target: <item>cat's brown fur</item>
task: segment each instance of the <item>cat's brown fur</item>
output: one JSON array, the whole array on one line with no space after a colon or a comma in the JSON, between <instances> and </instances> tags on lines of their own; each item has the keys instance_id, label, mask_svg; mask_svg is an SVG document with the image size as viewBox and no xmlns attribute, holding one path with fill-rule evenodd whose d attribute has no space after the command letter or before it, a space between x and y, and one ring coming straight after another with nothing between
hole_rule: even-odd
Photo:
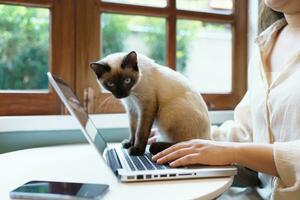
<instances>
[{"instance_id":1,"label":"cat's brown fur","mask_svg":"<svg viewBox=\"0 0 300 200\"><path fill-rule=\"evenodd\" d=\"M123 147L128 148L131 155L139 155L144 153L148 138L153 124L157 125L163 141L172 142L176 142L188 140L196 138L209 139L210 127L210 122L206 105L199 93L191 86L188 80L179 73L174 71L169 68L159 65L150 59L142 55L132 52L128 54L120 53L112 54L95 63L91 63L91 67L96 73L99 84L111 92L117 98L121 98L129 115L130 123L131 136L129 140L123 142Z\"/></svg>"}]
</instances>

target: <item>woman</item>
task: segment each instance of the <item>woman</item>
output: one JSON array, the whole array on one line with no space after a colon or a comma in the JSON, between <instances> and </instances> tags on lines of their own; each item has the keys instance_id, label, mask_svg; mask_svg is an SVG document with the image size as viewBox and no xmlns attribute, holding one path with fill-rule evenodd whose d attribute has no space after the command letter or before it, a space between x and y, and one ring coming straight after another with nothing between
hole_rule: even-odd
<instances>
[{"instance_id":1,"label":"woman","mask_svg":"<svg viewBox=\"0 0 300 200\"><path fill-rule=\"evenodd\" d=\"M278 20L269 27L257 38L258 54L258 62L249 65L248 90L246 94L234 111L234 121L228 121L219 127L212 127L212 141L197 139L177 144L155 155L152 159L160 163L170 162L170 166L175 167L192 164L223 165L238 164L259 172L260 185L255 188L256 194L264 199L300 199L300 82L300 0L264 0L265 5L275 11L269 10ZM264 17L270 17L270 15L265 15Z\"/></svg>"}]
</instances>

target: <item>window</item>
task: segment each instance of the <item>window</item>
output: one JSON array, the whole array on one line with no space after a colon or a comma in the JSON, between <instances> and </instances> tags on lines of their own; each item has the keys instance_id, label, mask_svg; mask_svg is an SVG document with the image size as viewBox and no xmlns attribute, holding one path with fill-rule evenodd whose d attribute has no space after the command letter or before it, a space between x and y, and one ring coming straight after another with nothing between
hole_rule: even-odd
<instances>
[{"instance_id":1,"label":"window","mask_svg":"<svg viewBox=\"0 0 300 200\"><path fill-rule=\"evenodd\" d=\"M18 90L43 90L47 91L48 87L46 73L48 71L49 59L49 9L45 8L37 8L9 5L0 5L0 39L1 46L0 47L0 78L1 76L0 88L2 91L11 90L15 91Z\"/></svg>"},{"instance_id":2,"label":"window","mask_svg":"<svg viewBox=\"0 0 300 200\"><path fill-rule=\"evenodd\" d=\"M116 51L129 51L133 49L144 54L159 63L178 71L187 77L202 94L210 110L231 109L239 102L246 90L247 32L247 0L188 0L158 0L39 0L0 0L0 115L14 115L57 114L64 113L61 103L49 85L45 72L50 71L60 76L69 83L89 113L107 113L124 111L120 103L109 94L99 90L94 74L89 67L89 63Z\"/></svg>"},{"instance_id":3,"label":"window","mask_svg":"<svg viewBox=\"0 0 300 200\"><path fill-rule=\"evenodd\" d=\"M72 63L72 59L69 48L72 43L73 38L68 35L64 34L70 26L66 27L67 21L63 19L64 15L71 17L70 10L65 3L68 3L49 0L37 1L33 0L3 1L0 0L0 96L0 115L24 115L47 114L56 114L61 113L61 105L54 92L49 87L48 80L46 74L47 71L51 71L62 77L72 83L73 76L71 67L62 68L63 64L67 64Z\"/></svg>"},{"instance_id":4,"label":"window","mask_svg":"<svg viewBox=\"0 0 300 200\"><path fill-rule=\"evenodd\" d=\"M166 61L165 54L165 48L166 50L165 42L161 42L166 40L166 33L165 29L166 25L166 20L162 18L155 17L151 17L128 15L124 15L107 13L103 13L101 17L101 43L100 41L101 49L101 55L102 57L112 53L119 52L129 52L134 49L139 52L149 56L153 59L158 63L164 65Z\"/></svg>"},{"instance_id":5,"label":"window","mask_svg":"<svg viewBox=\"0 0 300 200\"><path fill-rule=\"evenodd\" d=\"M187 1L185 0L176 0L176 8L183 10L198 11L209 12L213 12L220 11L224 13L231 14L232 12L233 4L233 0L189 0L187 4Z\"/></svg>"},{"instance_id":6,"label":"window","mask_svg":"<svg viewBox=\"0 0 300 200\"><path fill-rule=\"evenodd\" d=\"M200 21L182 20L177 20L177 29L176 42L177 46L176 51L176 70L185 75L195 86L201 93L208 94L212 93L219 94L224 94L232 92L232 42L231 25L227 24L213 23Z\"/></svg>"},{"instance_id":7,"label":"window","mask_svg":"<svg viewBox=\"0 0 300 200\"><path fill-rule=\"evenodd\" d=\"M161 7L166 7L167 5L167 0L103 0L103 2L107 2L118 3L128 4L131 5L129 4L144 6Z\"/></svg>"},{"instance_id":8,"label":"window","mask_svg":"<svg viewBox=\"0 0 300 200\"><path fill-rule=\"evenodd\" d=\"M183 74L190 80L203 96L211 110L222 109L230 109L234 108L244 94L246 87L246 58L247 8L247 1L223 0L188 0L164 1L142 1L128 0L124 1L118 0L99 0L100 20L100 56L103 57L113 52L135 50L142 53L151 58L156 60L159 64L166 65ZM112 98L104 102L105 98L109 98L106 93L99 96L100 102L95 104L103 106L100 109L98 105L95 112L108 112L120 110L117 105L116 101Z\"/></svg>"}]
</instances>

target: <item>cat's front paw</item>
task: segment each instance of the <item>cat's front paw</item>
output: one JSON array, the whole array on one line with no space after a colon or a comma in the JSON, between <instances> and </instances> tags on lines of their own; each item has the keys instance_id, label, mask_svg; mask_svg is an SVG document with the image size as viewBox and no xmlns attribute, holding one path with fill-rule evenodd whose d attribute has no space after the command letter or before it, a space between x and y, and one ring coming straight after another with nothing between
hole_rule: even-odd
<instances>
[{"instance_id":1,"label":"cat's front paw","mask_svg":"<svg viewBox=\"0 0 300 200\"><path fill-rule=\"evenodd\" d=\"M121 144L122 144L122 147L127 149L133 145L131 140L125 139L124 139Z\"/></svg>"},{"instance_id":2,"label":"cat's front paw","mask_svg":"<svg viewBox=\"0 0 300 200\"><path fill-rule=\"evenodd\" d=\"M132 146L131 146L128 151L130 155L143 155L145 150L138 147Z\"/></svg>"}]
</instances>

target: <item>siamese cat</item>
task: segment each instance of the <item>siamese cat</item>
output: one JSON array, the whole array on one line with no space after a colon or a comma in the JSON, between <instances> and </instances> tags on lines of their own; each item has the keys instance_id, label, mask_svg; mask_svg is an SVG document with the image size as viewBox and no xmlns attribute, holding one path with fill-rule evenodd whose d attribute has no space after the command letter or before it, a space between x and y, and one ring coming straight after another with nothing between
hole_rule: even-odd
<instances>
[{"instance_id":1,"label":"siamese cat","mask_svg":"<svg viewBox=\"0 0 300 200\"><path fill-rule=\"evenodd\" d=\"M129 116L131 135L129 139L122 142L122 146L129 149L129 154L134 155L140 155L144 153L150 132L153 124L157 126L162 141L174 143L197 138L205 139L209 139L210 131L210 121L208 115L208 110L204 101L200 95L185 77L179 73L167 67L158 64L145 56L133 51L127 54L123 53L117 53L109 55L99 61L91 63L90 66L96 74L98 83L107 90L111 92L115 98L121 99Z\"/></svg>"}]
</instances>

